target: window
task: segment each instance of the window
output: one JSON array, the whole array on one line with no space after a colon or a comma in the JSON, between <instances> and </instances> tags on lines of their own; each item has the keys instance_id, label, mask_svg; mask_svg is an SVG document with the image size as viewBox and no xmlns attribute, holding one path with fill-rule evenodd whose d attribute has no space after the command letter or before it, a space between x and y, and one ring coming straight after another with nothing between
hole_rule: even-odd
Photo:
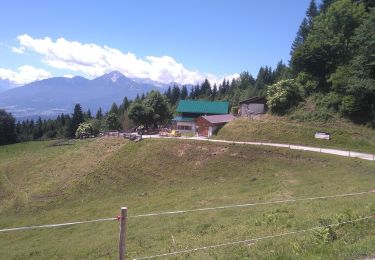
<instances>
[{"instance_id":1,"label":"window","mask_svg":"<svg viewBox=\"0 0 375 260\"><path fill-rule=\"evenodd\" d=\"M192 130L192 126L178 125L177 128L179 130L186 130L191 131Z\"/></svg>"}]
</instances>

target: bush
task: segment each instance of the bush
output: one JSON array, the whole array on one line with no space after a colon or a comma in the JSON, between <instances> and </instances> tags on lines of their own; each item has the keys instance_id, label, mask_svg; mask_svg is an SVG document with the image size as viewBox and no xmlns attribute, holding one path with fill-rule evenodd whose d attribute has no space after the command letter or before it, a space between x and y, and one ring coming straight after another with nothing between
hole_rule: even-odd
<instances>
[{"instance_id":1,"label":"bush","mask_svg":"<svg viewBox=\"0 0 375 260\"><path fill-rule=\"evenodd\" d=\"M357 104L355 97L351 95L347 96L344 96L342 99L341 103L340 110L343 115L347 115L349 116L353 114L358 111Z\"/></svg>"},{"instance_id":2,"label":"bush","mask_svg":"<svg viewBox=\"0 0 375 260\"><path fill-rule=\"evenodd\" d=\"M238 113L239 107L237 106L233 106L231 109L231 114L233 115L237 115Z\"/></svg>"},{"instance_id":3,"label":"bush","mask_svg":"<svg viewBox=\"0 0 375 260\"><path fill-rule=\"evenodd\" d=\"M93 133L93 128L91 124L86 122L82 123L78 126L78 129L77 129L75 134L76 138L79 138L84 135L92 135Z\"/></svg>"},{"instance_id":4,"label":"bush","mask_svg":"<svg viewBox=\"0 0 375 260\"><path fill-rule=\"evenodd\" d=\"M306 97L315 92L316 92L318 85L318 81L311 76L310 74L304 72L300 72L302 73L299 73L296 79L297 84L300 86L301 93Z\"/></svg>"},{"instance_id":5,"label":"bush","mask_svg":"<svg viewBox=\"0 0 375 260\"><path fill-rule=\"evenodd\" d=\"M286 80L282 80L268 87L267 92L267 104L271 112L272 113L282 115L286 113L288 109L298 104L301 98L300 91L298 85L295 80L291 79Z\"/></svg>"}]
</instances>

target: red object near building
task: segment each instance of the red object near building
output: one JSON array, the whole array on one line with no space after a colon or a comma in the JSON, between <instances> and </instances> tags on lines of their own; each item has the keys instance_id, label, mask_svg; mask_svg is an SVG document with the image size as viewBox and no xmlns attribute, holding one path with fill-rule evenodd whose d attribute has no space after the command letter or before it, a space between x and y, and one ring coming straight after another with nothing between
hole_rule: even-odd
<instances>
[{"instance_id":1,"label":"red object near building","mask_svg":"<svg viewBox=\"0 0 375 260\"><path fill-rule=\"evenodd\" d=\"M233 115L229 114L225 114L221 115L202 116L196 119L196 123L197 131L198 135L201 136L209 137L221 126L222 126L231 121L235 118Z\"/></svg>"}]
</instances>

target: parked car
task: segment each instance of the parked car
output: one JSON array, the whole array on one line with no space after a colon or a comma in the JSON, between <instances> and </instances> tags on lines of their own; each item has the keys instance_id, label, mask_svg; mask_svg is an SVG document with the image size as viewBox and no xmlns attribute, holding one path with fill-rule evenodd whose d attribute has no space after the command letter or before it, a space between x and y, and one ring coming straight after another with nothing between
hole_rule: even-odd
<instances>
[{"instance_id":1,"label":"parked car","mask_svg":"<svg viewBox=\"0 0 375 260\"><path fill-rule=\"evenodd\" d=\"M164 130L163 130L159 132L159 136L172 137L181 137L181 133L177 130L170 130L166 129Z\"/></svg>"},{"instance_id":2,"label":"parked car","mask_svg":"<svg viewBox=\"0 0 375 260\"><path fill-rule=\"evenodd\" d=\"M170 136L175 137L181 137L181 133L177 130L172 130L172 133L171 131Z\"/></svg>"}]
</instances>

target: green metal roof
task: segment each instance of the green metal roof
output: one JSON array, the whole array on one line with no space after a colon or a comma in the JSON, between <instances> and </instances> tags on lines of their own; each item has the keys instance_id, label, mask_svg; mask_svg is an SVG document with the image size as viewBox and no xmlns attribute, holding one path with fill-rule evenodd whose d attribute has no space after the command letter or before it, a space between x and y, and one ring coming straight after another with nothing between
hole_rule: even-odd
<instances>
[{"instance_id":1,"label":"green metal roof","mask_svg":"<svg viewBox=\"0 0 375 260\"><path fill-rule=\"evenodd\" d=\"M193 113L214 114L227 114L228 112L229 102L217 101L205 101L185 100L180 100L176 111L180 113Z\"/></svg>"},{"instance_id":2,"label":"green metal roof","mask_svg":"<svg viewBox=\"0 0 375 260\"><path fill-rule=\"evenodd\" d=\"M185 117L177 116L173 118L172 121L185 122L191 122L195 120L195 118L187 117Z\"/></svg>"}]
</instances>

